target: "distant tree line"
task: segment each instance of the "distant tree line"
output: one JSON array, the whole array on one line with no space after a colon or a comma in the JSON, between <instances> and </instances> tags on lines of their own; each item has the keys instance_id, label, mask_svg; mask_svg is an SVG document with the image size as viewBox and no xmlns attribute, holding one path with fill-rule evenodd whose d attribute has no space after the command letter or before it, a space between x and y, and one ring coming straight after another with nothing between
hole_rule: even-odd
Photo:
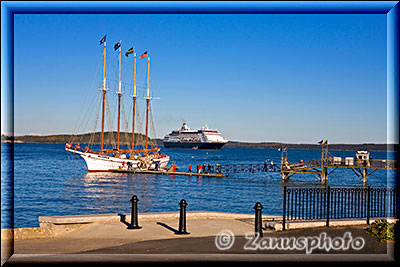
<instances>
[{"instance_id":1,"label":"distant tree line","mask_svg":"<svg viewBox=\"0 0 400 267\"><path fill-rule=\"evenodd\" d=\"M91 133L71 135L72 134L52 135L40 136L36 135L14 136L15 137L10 136L2 135L2 141L11 141L29 143L57 143L64 144L71 141L75 143L78 142L82 144L92 143L93 144L101 144L101 135L100 131L95 133ZM130 144L132 136L132 133L120 132L120 144ZM104 132L104 138L105 142L111 139L115 141L117 138L117 132ZM145 136L142 134L135 133L135 142L141 142L145 140ZM150 137L148 141L153 141ZM162 140L159 140L161 143L162 144ZM156 142L159 141L155 139Z\"/></svg>"},{"instance_id":2,"label":"distant tree line","mask_svg":"<svg viewBox=\"0 0 400 267\"><path fill-rule=\"evenodd\" d=\"M297 149L318 150L322 147L318 144L297 144L287 143L265 142L258 143L238 142L231 141L226 144L226 147L243 147L262 148L266 148L277 149L283 147L290 149ZM362 144L329 144L329 150L337 150L354 151L358 150L377 151L397 151L396 149L399 145L387 144L383 144L366 143Z\"/></svg>"},{"instance_id":3,"label":"distant tree line","mask_svg":"<svg viewBox=\"0 0 400 267\"><path fill-rule=\"evenodd\" d=\"M40 136L33 135L17 136L10 136L2 135L1 138L2 142L12 141L16 142L33 143L57 143L64 144L70 141L72 136L74 140L78 140L82 145L90 142L94 144L100 144L101 140L101 135L98 131L97 133L91 133L72 135L69 134ZM317 150L321 148L319 144L296 144L272 142L261 142L257 143L245 142L229 141L224 147L237 147L260 148L264 148L277 149L283 147L290 149L300 149ZM365 144L329 144L329 150L347 150L354 151L358 150L377 151L397 151L399 145L385 144L363 143ZM130 144L132 134L123 132L120 135L121 145ZM108 140L111 138L116 141L117 137L117 132L105 132L104 136L104 140ZM142 134L135 133L135 142L141 143L145 140L145 136ZM149 138L149 141L155 142L159 146L163 146L162 139L153 139Z\"/></svg>"}]
</instances>

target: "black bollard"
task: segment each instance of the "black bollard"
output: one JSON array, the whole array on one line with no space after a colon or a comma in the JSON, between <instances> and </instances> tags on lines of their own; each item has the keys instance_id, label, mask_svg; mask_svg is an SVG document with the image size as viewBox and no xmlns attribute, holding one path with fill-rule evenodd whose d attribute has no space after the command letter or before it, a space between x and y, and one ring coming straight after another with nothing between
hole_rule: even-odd
<instances>
[{"instance_id":1,"label":"black bollard","mask_svg":"<svg viewBox=\"0 0 400 267\"><path fill-rule=\"evenodd\" d=\"M263 207L260 202L257 202L253 208L255 211L255 232L256 236L258 233L259 237L261 237L263 236L262 227L262 211Z\"/></svg>"},{"instance_id":2,"label":"black bollard","mask_svg":"<svg viewBox=\"0 0 400 267\"><path fill-rule=\"evenodd\" d=\"M131 219L131 223L128 227L127 229L141 229L142 227L138 225L138 220L137 207L137 203L139 200L136 195L133 195L133 196L130 201L132 202Z\"/></svg>"},{"instance_id":3,"label":"black bollard","mask_svg":"<svg viewBox=\"0 0 400 267\"><path fill-rule=\"evenodd\" d=\"M186 231L186 206L188 205L187 202L183 199L182 199L179 204L180 208L179 226L178 232L174 233L177 234L191 234Z\"/></svg>"}]
</instances>

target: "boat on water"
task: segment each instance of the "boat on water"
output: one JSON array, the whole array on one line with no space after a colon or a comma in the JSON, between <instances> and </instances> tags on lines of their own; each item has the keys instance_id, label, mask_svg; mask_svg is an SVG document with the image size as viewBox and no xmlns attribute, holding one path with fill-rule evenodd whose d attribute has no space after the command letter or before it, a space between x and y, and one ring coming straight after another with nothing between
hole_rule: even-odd
<instances>
[{"instance_id":1,"label":"boat on water","mask_svg":"<svg viewBox=\"0 0 400 267\"><path fill-rule=\"evenodd\" d=\"M121 98L122 94L121 87L121 40L114 45L114 50L119 50L119 60L118 89L117 94L118 98L117 129L117 139L115 144L114 140L111 144L105 144L105 119L108 108L106 105L106 94L109 89L106 86L106 35L100 41L100 45L103 44L103 73L101 93L100 101L101 109L101 134L100 149L96 151L93 143L89 143L83 148L79 145L83 144L76 141L71 136L71 140L64 146L66 151L79 155L84 159L89 172L108 172L117 169L144 170L153 170L165 168L169 161L170 157L160 153L161 148L156 146L150 148L148 135L149 125L150 99L149 90L150 64L150 58L146 50L139 58L147 58L147 84L146 107L146 125L145 130L144 145L139 146L135 144L135 120L137 95L136 90L136 53L133 46L124 54L128 57L132 53L134 57L133 93L132 97L133 101L132 110L132 125L131 142L130 146L123 148L120 141L121 129ZM108 123L112 120L108 117ZM97 118L100 114L97 115L95 125L97 122ZM111 131L112 137L115 134Z\"/></svg>"},{"instance_id":2,"label":"boat on water","mask_svg":"<svg viewBox=\"0 0 400 267\"><path fill-rule=\"evenodd\" d=\"M178 130L174 130L163 138L163 143L166 148L180 148L203 149L220 149L229 141L224 138L218 130L209 129L207 125L198 130L193 130L188 127L186 123L183 123L182 127Z\"/></svg>"}]
</instances>

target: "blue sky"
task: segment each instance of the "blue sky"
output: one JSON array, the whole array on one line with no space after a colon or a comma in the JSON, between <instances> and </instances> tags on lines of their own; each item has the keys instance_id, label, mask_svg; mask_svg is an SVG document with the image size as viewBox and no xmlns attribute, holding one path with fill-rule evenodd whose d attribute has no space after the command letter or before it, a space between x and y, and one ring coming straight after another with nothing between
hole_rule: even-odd
<instances>
[{"instance_id":1,"label":"blue sky","mask_svg":"<svg viewBox=\"0 0 400 267\"><path fill-rule=\"evenodd\" d=\"M387 138L386 49L386 15L281 15L277 14L215 15L150 15L71 15L60 14L56 15L15 15L14 35L15 99L15 133L20 134L51 134L74 133L78 122L86 111L92 97L96 96L101 79L102 51L99 40L107 33L107 73L111 111L114 107L118 63L118 54L112 46L121 39L123 53L133 45L139 55L147 50L151 59L151 91L153 96L160 98L151 101L157 137L162 137L185 122L192 128L199 128L205 124L220 131L228 140L258 142L315 143L322 139L328 139L330 143L362 143L366 142L385 143ZM122 75L126 114L130 112L133 74L132 57L127 58L122 55ZM138 85L140 94L144 95L146 84L146 60L138 60ZM90 131L93 127L90 121L85 129L78 129L79 132ZM140 98L139 106L144 109L144 101Z\"/></svg>"}]
</instances>

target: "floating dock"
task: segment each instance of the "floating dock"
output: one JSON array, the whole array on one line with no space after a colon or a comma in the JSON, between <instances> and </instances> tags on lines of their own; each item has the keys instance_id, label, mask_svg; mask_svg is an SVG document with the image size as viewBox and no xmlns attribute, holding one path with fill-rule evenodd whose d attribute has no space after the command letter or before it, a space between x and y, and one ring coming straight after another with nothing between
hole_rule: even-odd
<instances>
[{"instance_id":1,"label":"floating dock","mask_svg":"<svg viewBox=\"0 0 400 267\"><path fill-rule=\"evenodd\" d=\"M123 173L128 173L147 174L156 174L175 175L180 175L195 176L214 177L227 177L228 175L221 173L206 173L186 172L176 172L164 170L157 171L155 170L129 170L117 169L113 169L112 172Z\"/></svg>"}]
</instances>

